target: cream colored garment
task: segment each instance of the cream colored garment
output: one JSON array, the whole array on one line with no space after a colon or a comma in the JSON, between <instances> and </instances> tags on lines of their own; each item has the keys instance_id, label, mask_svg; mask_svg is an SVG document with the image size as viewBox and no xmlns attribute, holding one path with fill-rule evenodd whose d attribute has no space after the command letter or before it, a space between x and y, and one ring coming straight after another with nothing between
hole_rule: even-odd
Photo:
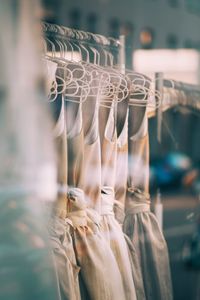
<instances>
[{"instance_id":1,"label":"cream colored garment","mask_svg":"<svg viewBox=\"0 0 200 300\"><path fill-rule=\"evenodd\" d=\"M85 195L83 190L84 186L84 175L85 177L84 162L85 156L84 147L82 115L82 108L80 103L75 111L71 104L67 103L68 117L65 121L69 122L66 127L69 129L68 135L68 164L69 168L68 177L68 181L69 185L68 190L68 198L67 217L71 222L70 232L72 238L77 261L81 269L80 270L81 294L82 299L109 300L121 300L125 299L122 285L121 276L116 261L110 248L103 237L99 228L100 216L92 209L88 207L89 202L86 202ZM87 160L89 166L91 161ZM88 187L91 191L92 186ZM75 112L73 117L72 112Z\"/></svg>"},{"instance_id":2,"label":"cream colored garment","mask_svg":"<svg viewBox=\"0 0 200 300\"><path fill-rule=\"evenodd\" d=\"M73 246L71 237L69 233L69 228L68 221L66 218L66 214L67 194L66 190L67 178L67 150L66 129L64 117L64 102L61 94L52 104L54 111L54 115L59 115L53 132L54 136L57 155L58 177L57 176L58 188L58 195L53 209L53 213L51 219L49 223L49 228L50 238L53 250L56 268L58 276L60 295L62 300L80 300L80 293L78 277L79 269L80 269L77 265Z\"/></svg>"},{"instance_id":3,"label":"cream colored garment","mask_svg":"<svg viewBox=\"0 0 200 300\"><path fill-rule=\"evenodd\" d=\"M124 100L119 102L117 105L116 120L117 142L117 157L116 164L115 185L115 200L119 201L124 207L126 195L127 182L128 170L128 125L129 95Z\"/></svg>"},{"instance_id":4,"label":"cream colored garment","mask_svg":"<svg viewBox=\"0 0 200 300\"><path fill-rule=\"evenodd\" d=\"M99 120L98 116L99 112L99 102L97 97L88 97L86 102L83 103L83 118L84 140L84 165L83 169L84 173L84 187L85 197L88 207L94 209L100 213L101 197L101 151L100 147L99 126ZM96 80L92 83L98 86Z\"/></svg>"},{"instance_id":5,"label":"cream colored garment","mask_svg":"<svg viewBox=\"0 0 200 300\"><path fill-rule=\"evenodd\" d=\"M104 186L114 187L115 183L116 168L117 152L117 134L115 124L116 120L115 116L115 112L116 108L115 109L114 104L113 102L111 108L100 107L99 113L99 127L101 146L101 185Z\"/></svg>"},{"instance_id":6,"label":"cream colored garment","mask_svg":"<svg viewBox=\"0 0 200 300\"><path fill-rule=\"evenodd\" d=\"M123 225L124 216L124 212L126 193L127 186L128 166L128 107L126 112L124 125L117 140L117 158L116 165L115 186L115 199L114 208L115 216L119 223Z\"/></svg>"},{"instance_id":7,"label":"cream colored garment","mask_svg":"<svg viewBox=\"0 0 200 300\"><path fill-rule=\"evenodd\" d=\"M131 264L131 260L125 238L123 233L121 227L115 218L113 209L114 201L114 190L108 187L104 187L102 190L102 221L101 223L105 237L113 252L117 262L122 278L123 286L125 295L125 299L129 300L137 299L136 294L135 287L132 274Z\"/></svg>"},{"instance_id":8,"label":"cream colored garment","mask_svg":"<svg viewBox=\"0 0 200 300\"><path fill-rule=\"evenodd\" d=\"M68 165L68 186L83 188L84 177L83 179L84 171L83 173L84 168L83 161L84 163L83 143L84 139L83 139L82 116L82 104L77 103L73 103L66 101L65 104L66 117L68 149L67 155Z\"/></svg>"},{"instance_id":9,"label":"cream colored garment","mask_svg":"<svg viewBox=\"0 0 200 300\"><path fill-rule=\"evenodd\" d=\"M102 175L101 179L102 183L101 202L102 227L103 229L104 235L114 254L122 277L122 281L125 295L125 299L130 300L136 299L136 293L133 279L132 275L131 264L130 258L126 242L121 227L115 218L113 210L115 196L114 195L115 177L116 173L117 151L117 139L115 123L114 112L114 107L111 107L108 112L108 108L100 108L100 125L101 145L102 171Z\"/></svg>"},{"instance_id":10,"label":"cream colored garment","mask_svg":"<svg viewBox=\"0 0 200 300\"><path fill-rule=\"evenodd\" d=\"M67 217L71 220L71 230L70 230L78 263L81 268L80 274L80 278L83 283L81 298L87 300L103 300L101 299L110 300L125 300L126 298L124 294L120 274L116 261L99 228L100 224L100 216L96 213L95 215L93 210L87 211L87 205L84 199L84 194L82 190L77 188L69 188L68 195L69 204Z\"/></svg>"},{"instance_id":11,"label":"cream colored garment","mask_svg":"<svg viewBox=\"0 0 200 300\"><path fill-rule=\"evenodd\" d=\"M128 190L126 202L126 214L123 226L124 231L132 241L138 256L141 268L145 291L146 299L151 300L159 299L160 300L168 300L172 299L172 288L167 245L155 217L150 211L149 182L149 149L148 122L146 112L146 108L138 107L130 107L129 114L129 165L128 186Z\"/></svg>"},{"instance_id":12,"label":"cream colored garment","mask_svg":"<svg viewBox=\"0 0 200 300\"><path fill-rule=\"evenodd\" d=\"M139 300L144 300L146 299L145 294L143 280L142 276L140 263L139 260L138 255L133 244L130 239L125 233L124 236L127 246L128 246L129 258L130 258L132 274L134 282L136 293L136 298Z\"/></svg>"},{"instance_id":13,"label":"cream colored garment","mask_svg":"<svg viewBox=\"0 0 200 300\"><path fill-rule=\"evenodd\" d=\"M56 267L57 272L58 276L59 284L60 295L62 300L77 300L81 299L80 295L79 280L78 276L80 268L77 264L75 255L71 236L69 232L69 225L67 224L67 220L64 220L56 216L53 216L49 225L50 238L53 250Z\"/></svg>"},{"instance_id":14,"label":"cream colored garment","mask_svg":"<svg viewBox=\"0 0 200 300\"><path fill-rule=\"evenodd\" d=\"M129 97L127 97L126 101L122 101L122 102L118 104L117 111L117 122L116 126L118 130L117 147L117 160L116 165L115 188L115 192L114 211L116 220L122 225L124 220L125 212L124 214L127 185L128 169L128 115L129 111L128 104ZM138 256L135 249L128 236L124 235L124 236L128 249L131 264L132 274L135 286L137 299L143 300L145 297L143 281Z\"/></svg>"}]
</instances>

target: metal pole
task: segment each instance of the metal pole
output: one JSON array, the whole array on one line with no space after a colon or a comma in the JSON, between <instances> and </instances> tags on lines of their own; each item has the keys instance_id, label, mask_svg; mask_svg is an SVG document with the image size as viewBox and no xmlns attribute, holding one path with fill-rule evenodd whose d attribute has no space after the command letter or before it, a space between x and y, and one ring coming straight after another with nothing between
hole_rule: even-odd
<instances>
[{"instance_id":1,"label":"metal pole","mask_svg":"<svg viewBox=\"0 0 200 300\"><path fill-rule=\"evenodd\" d=\"M125 63L126 65L125 56L125 35L120 35L119 41L120 41L119 59L119 68L121 73L124 74L125 74Z\"/></svg>"},{"instance_id":2,"label":"metal pole","mask_svg":"<svg viewBox=\"0 0 200 300\"><path fill-rule=\"evenodd\" d=\"M161 143L162 133L162 107L163 89L163 73L159 72L158 72L156 73L155 74L155 90L159 92L161 95L161 101L159 106L156 111L157 121L157 139L159 143Z\"/></svg>"}]
</instances>

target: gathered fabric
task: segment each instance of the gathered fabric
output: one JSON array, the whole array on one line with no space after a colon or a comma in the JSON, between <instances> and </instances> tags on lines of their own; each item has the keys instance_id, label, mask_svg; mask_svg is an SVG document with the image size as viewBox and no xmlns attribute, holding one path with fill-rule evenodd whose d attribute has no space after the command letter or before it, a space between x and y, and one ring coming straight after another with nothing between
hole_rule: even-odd
<instances>
[{"instance_id":1,"label":"gathered fabric","mask_svg":"<svg viewBox=\"0 0 200 300\"><path fill-rule=\"evenodd\" d=\"M136 298L139 300L145 300L146 298L145 294L143 281L140 264L135 248L129 237L124 233L124 237L127 245L128 247L129 256L131 265L132 275L134 281L136 294Z\"/></svg>"},{"instance_id":2,"label":"gathered fabric","mask_svg":"<svg viewBox=\"0 0 200 300\"><path fill-rule=\"evenodd\" d=\"M132 241L138 256L143 279L146 299L150 300L159 299L163 300L166 299L173 299L168 252L167 245L154 214L150 210L150 199L148 194L142 192L137 189L129 189L127 197L126 213L123 228L124 231Z\"/></svg>"},{"instance_id":3,"label":"gathered fabric","mask_svg":"<svg viewBox=\"0 0 200 300\"><path fill-rule=\"evenodd\" d=\"M121 275L114 256L110 248L102 234L100 228L99 218L96 218L97 211L93 213L92 209L87 210L87 204L84 198L84 192L78 188L69 188L68 195L68 206L67 217L71 222L70 230L76 255L77 262L80 267L81 295L81 299L102 300L102 299L109 300L121 300L126 299L123 288ZM95 218L97 222L94 222Z\"/></svg>"},{"instance_id":4,"label":"gathered fabric","mask_svg":"<svg viewBox=\"0 0 200 300\"><path fill-rule=\"evenodd\" d=\"M71 236L69 232L70 225L67 223L71 220L64 220L54 215L51 220L49 225L50 239L52 246L54 257L58 278L59 285L60 295L61 300L81 300L79 285L79 280L78 276L80 268L77 264L74 250Z\"/></svg>"},{"instance_id":5,"label":"gathered fabric","mask_svg":"<svg viewBox=\"0 0 200 300\"><path fill-rule=\"evenodd\" d=\"M129 114L128 151L129 151L128 162L129 169L128 169L127 192L125 204L125 218L123 226L123 230L132 241L138 257L144 286L145 296L147 300L153 300L157 299L162 300L171 300L173 297L168 251L166 242L157 222L155 215L151 212L150 208L151 204L149 192L149 141L148 126L147 107L141 107L129 107Z\"/></svg>"},{"instance_id":6,"label":"gathered fabric","mask_svg":"<svg viewBox=\"0 0 200 300\"><path fill-rule=\"evenodd\" d=\"M60 96L55 103L52 104L52 108L54 109L54 113L58 115L56 123L53 132L57 157L57 167L58 171L57 173L58 193L57 198L53 206L53 210L50 214L49 224L48 225L49 235L55 263L55 268L57 275L60 300L80 300L81 298L79 284L79 276L78 276L80 268L77 264L74 250L71 236L69 230L69 224L70 220L66 218L66 211L67 199L66 195L67 189L67 145L64 106L64 101L62 96ZM49 206L47 210L50 210Z\"/></svg>"},{"instance_id":7,"label":"gathered fabric","mask_svg":"<svg viewBox=\"0 0 200 300\"><path fill-rule=\"evenodd\" d=\"M102 187L102 193L101 195L102 199L101 203L102 213L101 211L102 219L101 224L104 235L113 252L117 262L122 278L123 286L125 295L125 299L137 299L135 287L133 278L132 274L130 258L128 249L124 235L121 227L115 218L113 209L114 203L114 190L110 187Z\"/></svg>"}]
</instances>

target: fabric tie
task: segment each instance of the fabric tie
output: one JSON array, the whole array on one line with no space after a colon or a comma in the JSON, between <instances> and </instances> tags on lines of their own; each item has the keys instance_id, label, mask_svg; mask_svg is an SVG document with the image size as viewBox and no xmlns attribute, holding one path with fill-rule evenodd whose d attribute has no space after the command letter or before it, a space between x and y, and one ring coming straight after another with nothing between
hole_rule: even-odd
<instances>
[{"instance_id":1,"label":"fabric tie","mask_svg":"<svg viewBox=\"0 0 200 300\"><path fill-rule=\"evenodd\" d=\"M70 187L67 192L68 204L67 218L72 222L74 228L81 226L87 226L87 214L86 209L87 207L86 202L84 198L84 193L81 189L77 188Z\"/></svg>"},{"instance_id":2,"label":"fabric tie","mask_svg":"<svg viewBox=\"0 0 200 300\"><path fill-rule=\"evenodd\" d=\"M140 213L149 212L150 210L150 195L147 193L141 191L141 190L134 188L128 188L128 195L127 199L126 206L125 214L127 215L132 214L136 214Z\"/></svg>"}]
</instances>

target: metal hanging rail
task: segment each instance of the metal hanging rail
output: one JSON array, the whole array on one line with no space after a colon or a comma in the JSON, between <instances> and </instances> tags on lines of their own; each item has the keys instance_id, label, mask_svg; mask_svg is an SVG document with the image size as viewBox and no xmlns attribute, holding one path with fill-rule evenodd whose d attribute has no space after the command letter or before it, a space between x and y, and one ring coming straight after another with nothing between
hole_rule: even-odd
<instances>
[{"instance_id":1,"label":"metal hanging rail","mask_svg":"<svg viewBox=\"0 0 200 300\"><path fill-rule=\"evenodd\" d=\"M62 26L45 22L42 22L42 27L44 34L55 36L55 35L63 38L67 38L79 41L81 42L82 41L90 43L90 42L94 42L98 45L104 46L108 46L118 48L120 47L120 40L109 37L106 37L102 35L89 32L81 31L83 30L78 30Z\"/></svg>"},{"instance_id":2,"label":"metal hanging rail","mask_svg":"<svg viewBox=\"0 0 200 300\"><path fill-rule=\"evenodd\" d=\"M161 90L159 91L162 95L162 102L160 106L159 113L163 112L176 106L184 106L194 110L200 110L200 86L185 83L167 79L161 79L160 86L162 86ZM45 35L52 37L59 37L65 39L70 39L75 40L79 42L94 43L100 46L110 47L118 50L122 57L125 45L124 44L124 39L115 39L110 37L106 37L102 35L83 31L45 22L42 22L42 29ZM150 118L155 116L159 112L155 104L155 108L151 108L148 112L148 117ZM125 63L125 58L124 55L122 60L121 58L121 63L124 69ZM160 78L155 78L155 84L158 79Z\"/></svg>"},{"instance_id":3,"label":"metal hanging rail","mask_svg":"<svg viewBox=\"0 0 200 300\"><path fill-rule=\"evenodd\" d=\"M173 80L165 79L160 79L162 82L160 83L161 89L160 91L162 95L162 99L161 104L158 110L154 109L149 110L148 115L149 118L154 117L162 112L164 112L175 107L185 107L191 110L193 110L200 111L200 86L198 85L189 84ZM155 79L159 80L159 78Z\"/></svg>"}]
</instances>

